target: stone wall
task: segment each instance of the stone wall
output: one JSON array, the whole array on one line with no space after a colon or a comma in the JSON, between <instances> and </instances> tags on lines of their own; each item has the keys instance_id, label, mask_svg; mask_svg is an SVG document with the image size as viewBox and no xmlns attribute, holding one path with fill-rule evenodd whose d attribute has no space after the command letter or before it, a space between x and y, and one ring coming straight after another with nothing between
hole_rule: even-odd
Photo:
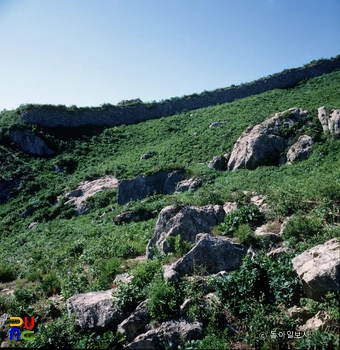
<instances>
[{"instance_id":1,"label":"stone wall","mask_svg":"<svg viewBox=\"0 0 340 350\"><path fill-rule=\"evenodd\" d=\"M242 98L274 89L290 87L305 79L314 77L329 73L340 68L340 56L329 60L321 60L303 67L283 71L279 73L249 83L194 95L162 101L157 103L139 103L132 105L115 106L109 105L105 107L81 108L71 111L60 109L53 106L43 106L24 113L19 117L18 121L25 121L47 127L54 127L58 126L73 127L89 125L106 126L115 126L123 124L132 124L152 119L173 115L178 112L187 111L229 102Z\"/></svg>"}]
</instances>

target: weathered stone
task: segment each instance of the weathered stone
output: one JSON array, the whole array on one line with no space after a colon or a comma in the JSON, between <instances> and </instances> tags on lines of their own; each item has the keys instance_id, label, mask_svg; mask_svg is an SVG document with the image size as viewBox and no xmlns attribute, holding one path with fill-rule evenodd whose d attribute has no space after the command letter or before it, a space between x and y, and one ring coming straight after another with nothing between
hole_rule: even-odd
<instances>
[{"instance_id":1,"label":"weathered stone","mask_svg":"<svg viewBox=\"0 0 340 350\"><path fill-rule=\"evenodd\" d=\"M146 300L139 304L133 313L121 323L117 326L117 331L125 335L128 341L132 341L134 339L139 335L148 331L148 326L151 319L147 306L148 300Z\"/></svg>"},{"instance_id":2,"label":"weathered stone","mask_svg":"<svg viewBox=\"0 0 340 350\"><path fill-rule=\"evenodd\" d=\"M217 170L226 170L227 168L227 163L228 163L225 157L223 156L215 156L212 161L209 162L208 167Z\"/></svg>"},{"instance_id":3,"label":"weathered stone","mask_svg":"<svg viewBox=\"0 0 340 350\"><path fill-rule=\"evenodd\" d=\"M321 311L319 311L316 315L306 321L306 323L302 325L297 327L297 330L300 332L315 331L320 330L324 330L331 324L330 320L331 320L330 316L326 313Z\"/></svg>"},{"instance_id":4,"label":"weathered stone","mask_svg":"<svg viewBox=\"0 0 340 350\"><path fill-rule=\"evenodd\" d=\"M66 303L69 317L70 316L75 314L76 324L83 328L103 328L113 324L114 323L118 323L124 319L123 313L113 307L113 299L112 295L113 289L104 291L100 291L74 295L68 299Z\"/></svg>"},{"instance_id":5,"label":"weathered stone","mask_svg":"<svg viewBox=\"0 0 340 350\"><path fill-rule=\"evenodd\" d=\"M203 183L202 179L196 178L189 178L191 179L184 180L179 182L176 187L175 192L175 194L180 193L187 191L194 191L198 189L202 184Z\"/></svg>"},{"instance_id":6,"label":"weathered stone","mask_svg":"<svg viewBox=\"0 0 340 350\"><path fill-rule=\"evenodd\" d=\"M10 136L12 142L16 143L20 149L33 155L40 155L38 156L47 155L51 155L56 153L50 149L45 142L32 131L28 129L20 130L19 129L11 131Z\"/></svg>"},{"instance_id":7,"label":"weathered stone","mask_svg":"<svg viewBox=\"0 0 340 350\"><path fill-rule=\"evenodd\" d=\"M221 122L214 122L210 124L209 128L217 127L223 125L227 123L228 122L225 121Z\"/></svg>"},{"instance_id":8,"label":"weathered stone","mask_svg":"<svg viewBox=\"0 0 340 350\"><path fill-rule=\"evenodd\" d=\"M294 161L299 160L304 160L308 158L312 151L312 147L311 147L314 142L312 138L307 135L303 135L299 137L299 138L289 149L286 156L288 165Z\"/></svg>"},{"instance_id":9,"label":"weathered stone","mask_svg":"<svg viewBox=\"0 0 340 350\"><path fill-rule=\"evenodd\" d=\"M176 184L182 180L183 180L183 174L179 171L175 171L170 173L166 171L159 171L159 172L152 174L148 176L138 176L132 179L124 179L119 181L118 188L118 204L122 205L130 201L138 200L143 199L155 192L158 193L170 194L174 192L176 187Z\"/></svg>"},{"instance_id":10,"label":"weathered stone","mask_svg":"<svg viewBox=\"0 0 340 350\"><path fill-rule=\"evenodd\" d=\"M328 132L328 130L331 135L340 135L340 109L335 110L331 110L330 108L323 106L318 109L318 117L321 124L324 132Z\"/></svg>"},{"instance_id":11,"label":"weathered stone","mask_svg":"<svg viewBox=\"0 0 340 350\"><path fill-rule=\"evenodd\" d=\"M191 275L199 270L201 270L206 273L216 273L223 270L230 271L237 269L240 266L242 259L246 253L245 248L241 245L232 243L225 237L216 237L206 233L201 233L196 236L196 245L184 256L172 265L172 267L180 276Z\"/></svg>"},{"instance_id":12,"label":"weathered stone","mask_svg":"<svg viewBox=\"0 0 340 350\"><path fill-rule=\"evenodd\" d=\"M237 210L238 206L236 202L226 202L223 206L223 208L226 214L227 214L233 211Z\"/></svg>"},{"instance_id":13,"label":"weathered stone","mask_svg":"<svg viewBox=\"0 0 340 350\"><path fill-rule=\"evenodd\" d=\"M132 278L132 276L128 273L121 273L123 274L118 274L115 278L113 282L115 284L119 283L117 282L123 283L127 283L131 282Z\"/></svg>"},{"instance_id":14,"label":"weathered stone","mask_svg":"<svg viewBox=\"0 0 340 350\"><path fill-rule=\"evenodd\" d=\"M113 221L117 224L135 222L144 221L148 220L152 217L150 213L146 211L139 211L135 212L131 211L127 211L119 214L115 217Z\"/></svg>"},{"instance_id":15,"label":"weathered stone","mask_svg":"<svg viewBox=\"0 0 340 350\"><path fill-rule=\"evenodd\" d=\"M295 257L292 261L294 269L302 280L304 289L308 297L313 299L318 300L329 291L340 291L340 244L339 239L335 238L328 241L323 244L316 246Z\"/></svg>"},{"instance_id":16,"label":"weathered stone","mask_svg":"<svg viewBox=\"0 0 340 350\"><path fill-rule=\"evenodd\" d=\"M28 229L31 229L38 225L38 222L33 222L29 224Z\"/></svg>"},{"instance_id":17,"label":"weathered stone","mask_svg":"<svg viewBox=\"0 0 340 350\"><path fill-rule=\"evenodd\" d=\"M89 208L87 202L86 203L87 198L91 197L100 192L105 190L114 189L118 188L118 179L113 176L105 176L105 177L89 181L84 181L79 184L78 188L67 193L65 197L69 199L64 204L75 204L75 214L80 215L85 214L89 212Z\"/></svg>"},{"instance_id":18,"label":"weathered stone","mask_svg":"<svg viewBox=\"0 0 340 350\"><path fill-rule=\"evenodd\" d=\"M253 127L248 127L240 136L234 146L228 163L228 170L243 169L254 169L259 166L264 165L278 165L280 162L281 154L285 151L288 144L288 138L279 135L282 128L289 128L301 121L304 117L308 115L308 111L297 108L291 108L288 111L277 113L272 117Z\"/></svg>"},{"instance_id":19,"label":"weathered stone","mask_svg":"<svg viewBox=\"0 0 340 350\"><path fill-rule=\"evenodd\" d=\"M126 346L125 349L161 349L165 348L169 349L173 349L177 348L180 343L190 340L202 339L203 335L203 324L200 322L191 321L185 318L181 318L168 321L164 322L157 328L149 331L136 337L133 341Z\"/></svg>"},{"instance_id":20,"label":"weathered stone","mask_svg":"<svg viewBox=\"0 0 340 350\"><path fill-rule=\"evenodd\" d=\"M203 232L211 232L211 228L224 220L225 213L222 207L218 205L208 205L201 207L187 206L183 207L179 206L171 206L165 207L160 213L156 225L153 237L152 237L147 246L146 253L147 258L150 259L154 256L154 249L165 254L173 251L173 247L167 241L167 237L180 235L183 241L194 243L197 234Z\"/></svg>"},{"instance_id":21,"label":"weathered stone","mask_svg":"<svg viewBox=\"0 0 340 350\"><path fill-rule=\"evenodd\" d=\"M140 158L140 160L145 160L153 157L155 155L152 153L145 153L147 154L143 154Z\"/></svg>"}]
</instances>

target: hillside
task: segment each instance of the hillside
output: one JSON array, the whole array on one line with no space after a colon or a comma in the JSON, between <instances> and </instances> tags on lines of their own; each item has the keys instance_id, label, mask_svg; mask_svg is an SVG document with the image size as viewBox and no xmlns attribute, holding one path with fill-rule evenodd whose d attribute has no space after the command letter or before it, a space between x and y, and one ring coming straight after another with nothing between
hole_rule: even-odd
<instances>
[{"instance_id":1,"label":"hillside","mask_svg":"<svg viewBox=\"0 0 340 350\"><path fill-rule=\"evenodd\" d=\"M140 302L149 299L150 328L154 329L180 315L204 327L192 339L181 343L181 348L223 348L228 349L257 348L336 349L339 333L339 292L329 293L326 299L313 300L305 295L302 283L292 266L292 259L308 249L340 236L340 156L340 139L335 135L324 131L318 117L318 108L340 109L340 70L304 80L291 87L272 90L230 102L129 125L111 126L49 127L27 122L17 123L17 119L25 110L25 105L14 111L3 111L0 116L0 296L1 343L8 346L9 316L35 316L34 341L11 341L11 346L95 348L122 348L129 343L114 325L98 328L78 326L68 314L66 301L75 294L113 289L117 298L114 306L123 313L131 313ZM227 237L256 255L252 260L248 252L237 270L227 273L227 277L208 279L207 266L198 268L190 279L183 275L176 281L168 281L163 277L162 266L174 263L194 246L177 235L167 241L173 251L163 255L157 253L153 259L145 260L146 248L155 231L156 223L162 210L168 206L179 208L225 205L227 201L237 205L236 214L228 214L211 228L213 237ZM290 129L290 146L303 133L313 138L312 152L307 159L289 164L259 166L255 169L217 170L207 166L214 157L230 153L242 133L278 113L294 107L308 111L307 117L296 128ZM119 205L117 185L97 184L105 189L86 199L84 213L76 212L72 199L79 197L88 182L106 178L121 180L154 174L162 171L179 171L185 179L200 179L201 186L195 190L175 194L152 192L145 198ZM288 309L302 306L311 319L319 312L328 315L330 320L324 328L298 339L272 338L270 332L297 331L300 320L289 315ZM264 238L254 234L263 225L271 226L273 234L282 228L281 237ZM255 193L265 198L266 210L261 211L250 204ZM287 246L283 255L266 255L276 243L275 238ZM130 272L133 278L131 283L121 285L114 278L124 272ZM136 214L131 220L123 219L126 212ZM187 309L180 307L189 299ZM222 122L215 127L209 127L216 122ZM208 291L214 295L207 299ZM79 192L81 182L84 188Z\"/></svg>"}]
</instances>

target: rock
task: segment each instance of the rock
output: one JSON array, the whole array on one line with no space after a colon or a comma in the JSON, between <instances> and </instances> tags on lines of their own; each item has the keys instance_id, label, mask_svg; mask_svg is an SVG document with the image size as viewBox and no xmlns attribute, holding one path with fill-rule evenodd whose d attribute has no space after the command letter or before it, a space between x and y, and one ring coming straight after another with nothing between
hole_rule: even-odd
<instances>
[{"instance_id":1,"label":"rock","mask_svg":"<svg viewBox=\"0 0 340 350\"><path fill-rule=\"evenodd\" d=\"M312 138L307 135L303 135L299 137L299 138L289 149L287 153L287 163L290 164L294 161L299 160L306 160L312 151L312 147L311 147L314 142Z\"/></svg>"},{"instance_id":2,"label":"rock","mask_svg":"<svg viewBox=\"0 0 340 350\"><path fill-rule=\"evenodd\" d=\"M281 156L281 154L285 151L288 144L288 138L281 131L289 128L301 121L304 117L308 115L308 111L297 108L292 108L284 112L277 113L272 117L253 127L248 127L240 136L234 146L228 163L228 170L243 169L254 169L262 165L279 165Z\"/></svg>"},{"instance_id":3,"label":"rock","mask_svg":"<svg viewBox=\"0 0 340 350\"><path fill-rule=\"evenodd\" d=\"M20 217L25 218L32 215L35 209L35 207L36 206L32 205L30 206L23 211L20 215Z\"/></svg>"},{"instance_id":4,"label":"rock","mask_svg":"<svg viewBox=\"0 0 340 350\"><path fill-rule=\"evenodd\" d=\"M223 208L226 214L227 214L233 211L237 210L238 206L236 202L226 202L223 206Z\"/></svg>"},{"instance_id":5,"label":"rock","mask_svg":"<svg viewBox=\"0 0 340 350\"><path fill-rule=\"evenodd\" d=\"M31 229L38 225L38 222L33 222L29 224L28 229Z\"/></svg>"},{"instance_id":6,"label":"rock","mask_svg":"<svg viewBox=\"0 0 340 350\"><path fill-rule=\"evenodd\" d=\"M140 158L140 160L145 160L150 158L154 156L154 154L152 153L145 153L147 154L143 154Z\"/></svg>"},{"instance_id":7,"label":"rock","mask_svg":"<svg viewBox=\"0 0 340 350\"><path fill-rule=\"evenodd\" d=\"M113 307L113 300L112 293L113 289L104 291L100 291L74 295L68 299L66 303L69 316L75 315L76 320L76 324L83 328L103 328L113 324L121 322L124 318L123 313Z\"/></svg>"},{"instance_id":8,"label":"rock","mask_svg":"<svg viewBox=\"0 0 340 350\"><path fill-rule=\"evenodd\" d=\"M163 276L164 280L174 282L178 281L180 277L179 275L174 269L172 265L168 266L164 266Z\"/></svg>"},{"instance_id":9,"label":"rock","mask_svg":"<svg viewBox=\"0 0 340 350\"><path fill-rule=\"evenodd\" d=\"M326 330L327 326L331 324L331 320L330 316L326 313L321 311L319 311L316 315L306 321L306 323L302 325L297 327L297 330L300 332L314 331L321 330Z\"/></svg>"},{"instance_id":10,"label":"rock","mask_svg":"<svg viewBox=\"0 0 340 350\"><path fill-rule=\"evenodd\" d=\"M28 129L20 130L18 129L11 131L10 136L11 139L20 149L33 155L37 155L41 156L46 155L51 155L56 153L50 149L47 145L40 137L36 136L34 132Z\"/></svg>"},{"instance_id":11,"label":"rock","mask_svg":"<svg viewBox=\"0 0 340 350\"><path fill-rule=\"evenodd\" d=\"M223 156L215 156L212 161L209 162L208 167L217 170L226 170L227 168L227 163L228 163L225 157Z\"/></svg>"},{"instance_id":12,"label":"rock","mask_svg":"<svg viewBox=\"0 0 340 350\"><path fill-rule=\"evenodd\" d=\"M202 179L196 178L189 178L191 179L184 180L179 182L176 187L175 192L175 194L180 193L187 191L194 191L198 189L202 184L203 183Z\"/></svg>"},{"instance_id":13,"label":"rock","mask_svg":"<svg viewBox=\"0 0 340 350\"><path fill-rule=\"evenodd\" d=\"M138 200L143 199L155 192L158 193L170 194L174 192L177 183L183 180L183 174L179 171L175 171L170 173L166 171L159 171L159 172L146 176L138 176L132 179L124 179L119 181L118 188L118 204L122 205L130 201Z\"/></svg>"},{"instance_id":14,"label":"rock","mask_svg":"<svg viewBox=\"0 0 340 350\"><path fill-rule=\"evenodd\" d=\"M148 331L148 326L151 320L151 318L147 307L148 299L139 304L133 313L121 323L117 326L117 331L125 335L128 341L132 341L134 339L139 335Z\"/></svg>"},{"instance_id":15,"label":"rock","mask_svg":"<svg viewBox=\"0 0 340 350\"><path fill-rule=\"evenodd\" d=\"M314 315L314 314L310 312L304 308L293 306L287 310L288 314L289 317L295 320L305 322Z\"/></svg>"},{"instance_id":16,"label":"rock","mask_svg":"<svg viewBox=\"0 0 340 350\"><path fill-rule=\"evenodd\" d=\"M218 205L209 205L200 207L188 206L183 207L179 206L170 206L163 208L159 215L153 236L147 245L146 254L147 258L150 259L154 256L154 249L163 254L166 254L172 252L173 248L167 241L167 237L180 235L183 240L188 242L195 243L196 234L203 232L211 233L212 227L216 225L224 220L225 213L222 207Z\"/></svg>"},{"instance_id":17,"label":"rock","mask_svg":"<svg viewBox=\"0 0 340 350\"><path fill-rule=\"evenodd\" d=\"M184 318L180 318L164 322L157 328L140 335L125 347L125 349L176 349L180 343L190 340L202 339L203 335L203 325L201 322L193 321Z\"/></svg>"},{"instance_id":18,"label":"rock","mask_svg":"<svg viewBox=\"0 0 340 350\"><path fill-rule=\"evenodd\" d=\"M149 212L142 210L141 211L133 212L134 211L129 211L121 213L116 216L113 221L117 224L127 223L134 222L144 221L149 220L152 216Z\"/></svg>"},{"instance_id":19,"label":"rock","mask_svg":"<svg viewBox=\"0 0 340 350\"><path fill-rule=\"evenodd\" d=\"M242 259L246 253L245 248L241 245L232 243L225 237L216 237L206 233L201 233L196 236L196 245L184 256L172 265L172 267L180 276L191 275L201 269L206 273L216 273L223 270L230 271L237 269L240 266Z\"/></svg>"},{"instance_id":20,"label":"rock","mask_svg":"<svg viewBox=\"0 0 340 350\"><path fill-rule=\"evenodd\" d=\"M292 261L293 267L302 281L305 292L308 297L319 301L328 291L340 291L340 244L339 239L335 238L328 241L323 244L316 246L295 257Z\"/></svg>"},{"instance_id":21,"label":"rock","mask_svg":"<svg viewBox=\"0 0 340 350\"><path fill-rule=\"evenodd\" d=\"M209 128L217 127L221 125L223 125L227 123L228 122L224 121L222 122L214 122L210 124Z\"/></svg>"},{"instance_id":22,"label":"rock","mask_svg":"<svg viewBox=\"0 0 340 350\"><path fill-rule=\"evenodd\" d=\"M88 205L86 202L86 199L93 196L98 193L105 190L114 189L118 188L118 179L113 176L105 176L105 177L90 181L84 181L79 184L78 188L67 193L65 197L69 198L64 204L75 204L75 211L77 215L87 214L89 210Z\"/></svg>"},{"instance_id":23,"label":"rock","mask_svg":"<svg viewBox=\"0 0 340 350\"><path fill-rule=\"evenodd\" d=\"M130 283L132 280L132 276L128 273L124 273L120 274L116 275L116 276L113 282L115 284L119 283L117 282L124 283Z\"/></svg>"},{"instance_id":24,"label":"rock","mask_svg":"<svg viewBox=\"0 0 340 350\"><path fill-rule=\"evenodd\" d=\"M324 132L328 132L328 130L331 135L335 135L339 136L340 134L340 109L335 110L331 110L330 108L323 106L318 109L318 117L321 124Z\"/></svg>"}]
</instances>

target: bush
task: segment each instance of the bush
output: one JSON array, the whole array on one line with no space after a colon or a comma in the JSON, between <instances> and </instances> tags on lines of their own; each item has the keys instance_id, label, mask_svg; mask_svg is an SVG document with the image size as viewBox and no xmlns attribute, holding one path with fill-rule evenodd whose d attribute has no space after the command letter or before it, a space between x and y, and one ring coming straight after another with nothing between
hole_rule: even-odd
<instances>
[{"instance_id":1,"label":"bush","mask_svg":"<svg viewBox=\"0 0 340 350\"><path fill-rule=\"evenodd\" d=\"M179 305L179 296L174 283L170 282L165 282L159 278L152 283L149 289L149 294L148 309L151 316L156 320L161 321L169 317L178 315Z\"/></svg>"},{"instance_id":2,"label":"bush","mask_svg":"<svg viewBox=\"0 0 340 350\"><path fill-rule=\"evenodd\" d=\"M224 221L220 226L223 234L232 234L236 232L238 228L241 224L247 224L251 227L253 225L258 221L260 217L260 213L258 208L255 204L246 205L242 206L236 210L231 212L226 215ZM241 236L247 232L240 232ZM243 225L243 231L245 231L245 227Z\"/></svg>"}]
</instances>

